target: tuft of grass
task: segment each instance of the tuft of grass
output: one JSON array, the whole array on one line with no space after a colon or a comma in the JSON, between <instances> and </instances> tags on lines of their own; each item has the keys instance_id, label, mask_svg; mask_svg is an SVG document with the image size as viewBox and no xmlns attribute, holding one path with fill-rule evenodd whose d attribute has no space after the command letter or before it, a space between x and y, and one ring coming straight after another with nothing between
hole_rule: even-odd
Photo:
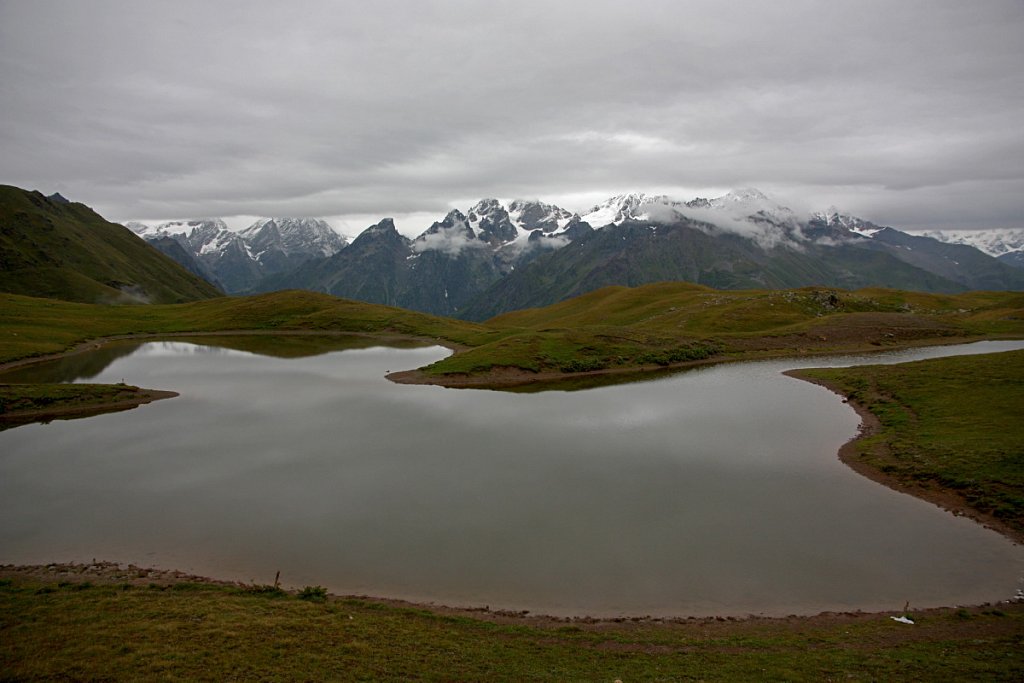
<instances>
[{"instance_id":1,"label":"tuft of grass","mask_svg":"<svg viewBox=\"0 0 1024 683\"><path fill-rule=\"evenodd\" d=\"M272 598L284 598L288 593L278 585L260 584L253 584L243 587L242 592L249 595Z\"/></svg>"},{"instance_id":2,"label":"tuft of grass","mask_svg":"<svg viewBox=\"0 0 1024 683\"><path fill-rule=\"evenodd\" d=\"M327 589L318 585L316 586L306 586L298 592L297 597L302 600L317 602L323 602L327 600Z\"/></svg>"}]
</instances>

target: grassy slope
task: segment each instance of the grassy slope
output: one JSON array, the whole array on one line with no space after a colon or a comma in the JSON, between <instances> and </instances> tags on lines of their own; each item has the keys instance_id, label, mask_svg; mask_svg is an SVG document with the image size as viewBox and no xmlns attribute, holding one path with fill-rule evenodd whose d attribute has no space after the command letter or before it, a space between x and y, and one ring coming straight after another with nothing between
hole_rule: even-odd
<instances>
[{"instance_id":1,"label":"grassy slope","mask_svg":"<svg viewBox=\"0 0 1024 683\"><path fill-rule=\"evenodd\" d=\"M289 291L242 298L224 298L179 305L137 307L80 305L0 294L0 362L36 355L60 352L88 338L135 333L172 333L227 330L392 333L442 339L462 351L423 370L442 384L447 376L477 375L483 386L494 369L510 367L530 373L558 373L660 366L702 360L854 350L999 334L1024 336L1024 293L973 293L958 295L927 295L885 290L832 291L822 289L722 291L681 283L665 283L635 288L611 287L545 308L508 313L481 324L462 322L383 306L361 303L309 292Z\"/></svg>"},{"instance_id":2,"label":"grassy slope","mask_svg":"<svg viewBox=\"0 0 1024 683\"><path fill-rule=\"evenodd\" d=\"M55 202L38 193L0 184L0 290L25 295L88 302L133 302L133 297L121 290L144 290L143 299L158 302L180 302L214 297L222 295L213 285L190 273L122 226L108 222L83 204Z\"/></svg>"},{"instance_id":3,"label":"grassy slope","mask_svg":"<svg viewBox=\"0 0 1024 683\"><path fill-rule=\"evenodd\" d=\"M125 409L154 400L176 396L176 393L145 390L132 385L68 384L0 385L0 430L32 422L83 417L116 409Z\"/></svg>"},{"instance_id":4,"label":"grassy slope","mask_svg":"<svg viewBox=\"0 0 1024 683\"><path fill-rule=\"evenodd\" d=\"M965 505L985 515L991 515L1024 538L1024 431L1020 425L1024 410L1024 351L937 359L898 365L806 370L799 374L824 381L875 415L882 425L878 433L856 442L854 461L894 478L899 485L926 498L930 492L955 493Z\"/></svg>"},{"instance_id":5,"label":"grassy slope","mask_svg":"<svg viewBox=\"0 0 1024 683\"><path fill-rule=\"evenodd\" d=\"M609 287L548 307L507 313L484 323L504 333L500 338L432 365L425 372L436 375L458 373L481 374L505 365L540 373L577 369L605 370L665 364L682 353L682 361L700 359L686 356L689 350L707 350L714 359L854 350L996 334L1024 335L1024 293L972 293L957 295L931 295L880 289L849 291L820 289L724 291L683 283L663 283L635 288Z\"/></svg>"},{"instance_id":6,"label":"grassy slope","mask_svg":"<svg viewBox=\"0 0 1024 683\"><path fill-rule=\"evenodd\" d=\"M310 292L288 291L242 298L222 298L185 304L137 306L91 305L0 294L0 363L26 357L62 352L85 340L127 334L173 334L233 330L266 331L346 332L380 334L402 334L441 339L460 345L480 344L496 334L481 326L388 307L345 300Z\"/></svg>"},{"instance_id":7,"label":"grassy slope","mask_svg":"<svg viewBox=\"0 0 1024 683\"><path fill-rule=\"evenodd\" d=\"M1024 608L1018 605L993 609L945 610L918 615L915 627L897 624L881 614L799 620L697 621L674 624L506 624L356 601L311 604L290 598L270 599L231 589L188 586L173 591L45 585L19 579L0 587L0 658L5 676L20 678L202 678L218 680L237 677L392 679L597 680L875 679L1018 680L1024 675ZM963 334L1021 334L1021 295L987 294L935 297L877 290L840 294L837 303L819 291L723 293L685 285L659 285L635 290L611 288L553 308L511 314L479 326L297 291L176 306L98 307L8 296L0 297L0 359L62 350L85 338L118 334L248 329L409 333L489 350L491 362L508 363L501 342L525 338L547 354L564 354L571 343L603 352L614 342L624 350L674 348L695 340L713 340L729 353L792 352L837 344L894 343ZM925 413L924 430L941 444L952 436L940 429L946 418ZM992 430L965 420L952 426L974 429L960 443L970 445ZM891 323L894 337L879 336L879 320ZM976 369L963 371L965 386L980 375ZM933 395L941 385L932 380L924 394ZM820 338L852 331L848 337ZM993 385L994 397L1005 387Z\"/></svg>"},{"instance_id":8,"label":"grassy slope","mask_svg":"<svg viewBox=\"0 0 1024 683\"><path fill-rule=\"evenodd\" d=\"M46 583L18 578L0 583L0 655L5 679L148 680L576 680L1019 680L1024 674L1024 606L914 613L915 626L896 623L884 615L832 615L807 620L691 621L675 623L504 623L349 599L309 602L268 592L183 583L173 586L94 585L80 582Z\"/></svg>"}]
</instances>

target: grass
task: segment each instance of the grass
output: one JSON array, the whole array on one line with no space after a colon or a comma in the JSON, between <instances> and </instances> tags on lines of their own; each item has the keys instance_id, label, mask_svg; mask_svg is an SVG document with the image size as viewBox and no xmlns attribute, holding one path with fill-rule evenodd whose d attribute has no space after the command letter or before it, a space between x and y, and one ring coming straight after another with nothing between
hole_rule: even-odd
<instances>
[{"instance_id":1,"label":"grass","mask_svg":"<svg viewBox=\"0 0 1024 683\"><path fill-rule=\"evenodd\" d=\"M512 312L492 318L484 324L502 334L423 369L426 374L439 378L454 375L485 375L494 369L513 368L533 373L580 372L590 370L625 370L698 361L858 351L999 335L1024 336L1024 295L1017 293L973 293L958 295L933 295L878 289L851 291L821 289L722 291L685 283L663 283L634 288L610 287L543 308Z\"/></svg>"},{"instance_id":2,"label":"grass","mask_svg":"<svg viewBox=\"0 0 1024 683\"><path fill-rule=\"evenodd\" d=\"M105 220L85 205L52 201L41 194L0 184L0 291L40 297L50 297L75 301L120 303L181 302L220 296L221 292L211 284L192 274L123 227Z\"/></svg>"},{"instance_id":3,"label":"grass","mask_svg":"<svg viewBox=\"0 0 1024 683\"><path fill-rule=\"evenodd\" d=\"M175 395L171 392L152 391L121 383L114 385L90 384L0 384L0 430L34 422L84 417L114 410L124 409Z\"/></svg>"},{"instance_id":4,"label":"grass","mask_svg":"<svg viewBox=\"0 0 1024 683\"><path fill-rule=\"evenodd\" d=\"M50 581L25 577L0 580L0 677L7 679L91 679L616 680L1021 680L1024 676L1024 604L911 613L916 625L897 624L884 615L825 615L808 619L608 623L497 620L325 596L319 586L305 587L305 599L272 586L234 588L183 582L168 590L119 584ZM100 306L0 295L0 361L63 351L87 339L141 333L164 335L231 330L406 335L442 341L465 350L427 370L433 374L487 373L498 367L569 374L588 369L887 347L986 336L1024 336L1024 295L995 293L937 296L878 290L851 292L818 290L719 292L687 284L605 289L556 306L504 315L481 326L299 291L162 306ZM910 482L956 490L978 507L1019 525L1021 475L1022 353L821 372L877 412L885 427L874 441L864 441L865 455L891 458L874 466ZM3 401L50 400L58 388L21 385ZM239 337L224 337L225 343L248 344ZM301 345L281 353L302 355Z\"/></svg>"},{"instance_id":5,"label":"grass","mask_svg":"<svg viewBox=\"0 0 1024 683\"><path fill-rule=\"evenodd\" d=\"M1024 605L911 613L915 626L896 623L884 615L826 615L804 619L692 620L677 622L567 622L477 618L355 599L304 600L295 595L266 595L235 587L183 583L168 591L164 586L140 587L129 583L77 585L17 577L0 582L0 657L4 679L149 680L556 680L560 681L715 680L1020 680L1024 670Z\"/></svg>"},{"instance_id":6,"label":"grass","mask_svg":"<svg viewBox=\"0 0 1024 683\"><path fill-rule=\"evenodd\" d=\"M1024 351L944 358L897 365L805 370L799 374L824 381L875 415L882 426L877 434L856 443L855 461L894 478L902 486L919 494L931 491L952 492L969 508L1004 523L1024 538L1024 429L1020 423L1024 412Z\"/></svg>"},{"instance_id":7,"label":"grass","mask_svg":"<svg viewBox=\"0 0 1024 683\"><path fill-rule=\"evenodd\" d=\"M378 335L408 335L460 345L480 344L496 334L483 326L382 306L351 301L311 292L287 291L241 298L227 297L185 304L130 306L84 304L0 294L0 363L28 357L63 352L88 339L135 334L178 335L195 332L247 331L260 332L352 333Z\"/></svg>"},{"instance_id":8,"label":"grass","mask_svg":"<svg viewBox=\"0 0 1024 683\"><path fill-rule=\"evenodd\" d=\"M224 298L174 305L126 306L81 304L0 294L0 362L61 352L89 339L135 334L179 335L191 332L247 331L258 332L351 333L379 336L400 335L444 342L460 351L422 370L425 375L442 383L451 376L479 376L485 386L490 372L507 367L526 373L575 373L599 370L625 370L700 361L850 351L996 336L1024 336L1024 293L972 293L960 295L933 295L873 289L852 292L822 289L721 291L684 283L664 283L634 288L610 287L548 307L508 313L480 325L302 291L286 291L248 297Z\"/></svg>"},{"instance_id":9,"label":"grass","mask_svg":"<svg viewBox=\"0 0 1024 683\"><path fill-rule=\"evenodd\" d=\"M44 410L56 407L79 407L105 403L114 400L130 400L140 392L138 387L128 385L76 384L39 384L26 386L10 385L0 385L0 416L14 412Z\"/></svg>"}]
</instances>

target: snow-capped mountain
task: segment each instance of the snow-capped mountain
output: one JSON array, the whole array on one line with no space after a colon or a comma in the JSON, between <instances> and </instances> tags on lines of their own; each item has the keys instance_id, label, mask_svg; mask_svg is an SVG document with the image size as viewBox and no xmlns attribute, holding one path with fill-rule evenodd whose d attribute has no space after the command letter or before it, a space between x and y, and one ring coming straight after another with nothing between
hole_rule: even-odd
<instances>
[{"instance_id":1,"label":"snow-capped mountain","mask_svg":"<svg viewBox=\"0 0 1024 683\"><path fill-rule=\"evenodd\" d=\"M154 227L132 222L126 226L148 241L153 242L161 238L173 238L211 274L211 280L216 280L229 294L250 291L260 280L268 275L291 269L312 258L329 256L344 248L346 241L325 222L319 219L297 218L262 218L241 232L232 232L220 218L164 222Z\"/></svg>"},{"instance_id":2,"label":"snow-capped mountain","mask_svg":"<svg viewBox=\"0 0 1024 683\"><path fill-rule=\"evenodd\" d=\"M299 254L330 256L343 248L347 243L346 239L334 230L324 220L312 218L263 218L239 233L243 240L252 248L258 260L268 249L276 249L288 255Z\"/></svg>"},{"instance_id":3,"label":"snow-capped mountain","mask_svg":"<svg viewBox=\"0 0 1024 683\"><path fill-rule=\"evenodd\" d=\"M515 200L506 205L494 198L484 198L466 210L453 209L411 240L399 234L390 218L367 228L347 247L328 258L318 260L282 276L269 278L260 286L265 289L305 288L341 296L444 315L456 315L469 301L498 280L542 255L558 249L593 230L577 216L559 207L537 201Z\"/></svg>"},{"instance_id":4,"label":"snow-capped mountain","mask_svg":"<svg viewBox=\"0 0 1024 683\"><path fill-rule=\"evenodd\" d=\"M218 220L176 222L138 230L141 234L169 236L188 246L200 263L209 266L228 293L300 288L442 315L478 320L521 307L545 305L604 286L680 280L722 288L768 288L819 285L852 288L878 286L925 291L957 292L972 289L1024 289L1024 274L970 246L910 234L832 209L801 216L773 197L750 187L712 198L679 199L640 192L616 195L581 215L539 201L482 199L467 209L453 209L412 239L400 234L390 218L369 227L347 245L322 222L305 219L263 219L240 233L232 233ZM1004 249L1003 258L1016 253L1011 235L988 241L989 249Z\"/></svg>"},{"instance_id":5,"label":"snow-capped mountain","mask_svg":"<svg viewBox=\"0 0 1024 683\"><path fill-rule=\"evenodd\" d=\"M946 243L967 245L971 246L1012 266L1024 268L1024 229L990 229L986 230L942 230L918 231L914 233L923 236L932 238Z\"/></svg>"},{"instance_id":6,"label":"snow-capped mountain","mask_svg":"<svg viewBox=\"0 0 1024 683\"><path fill-rule=\"evenodd\" d=\"M647 221L657 223L667 223L678 219L683 209L687 208L685 203L674 200L665 195L651 195L641 192L634 192L615 196L593 207L589 211L582 215L581 219L596 228L608 225L618 225L627 221Z\"/></svg>"},{"instance_id":7,"label":"snow-capped mountain","mask_svg":"<svg viewBox=\"0 0 1024 683\"><path fill-rule=\"evenodd\" d=\"M479 201L465 213L457 209L452 210L440 221L434 223L414 240L412 247L416 253L437 250L456 256L465 248L484 249L499 259L499 269L510 270L525 258L536 255L540 251L562 247L590 228L581 226L581 217L556 206L537 201L513 200L506 207L497 199L487 198Z\"/></svg>"},{"instance_id":8,"label":"snow-capped mountain","mask_svg":"<svg viewBox=\"0 0 1024 683\"><path fill-rule=\"evenodd\" d=\"M566 210L556 206L538 201L530 201L517 199L510 202L507 209L511 221L519 230L529 233L535 230L539 230L543 233L555 233L565 230L569 222L575 215Z\"/></svg>"},{"instance_id":9,"label":"snow-capped mountain","mask_svg":"<svg viewBox=\"0 0 1024 683\"><path fill-rule=\"evenodd\" d=\"M793 224L797 219L795 213L755 188L744 188L710 199L698 197L688 201L677 200L664 195L650 195L640 192L617 195L594 207L582 215L582 219L596 227L632 221L667 224L687 217L715 224L727 224L734 220L766 221L779 225Z\"/></svg>"},{"instance_id":10,"label":"snow-capped mountain","mask_svg":"<svg viewBox=\"0 0 1024 683\"><path fill-rule=\"evenodd\" d=\"M973 248L911 235L834 209L803 217L757 189L747 188L718 197L681 201L667 196L632 193L615 196L584 213L582 219L597 227L589 238L511 272L470 302L458 315L478 321L506 311L546 305L608 285L632 285L676 279L722 288L770 288L821 285L851 288L878 286L925 291L957 292L972 289L1024 289L1024 275Z\"/></svg>"},{"instance_id":11,"label":"snow-capped mountain","mask_svg":"<svg viewBox=\"0 0 1024 683\"><path fill-rule=\"evenodd\" d=\"M813 212L808 222L827 228L830 232L847 233L864 237L873 237L882 227L858 217L842 214L836 207L831 207L825 212Z\"/></svg>"}]
</instances>

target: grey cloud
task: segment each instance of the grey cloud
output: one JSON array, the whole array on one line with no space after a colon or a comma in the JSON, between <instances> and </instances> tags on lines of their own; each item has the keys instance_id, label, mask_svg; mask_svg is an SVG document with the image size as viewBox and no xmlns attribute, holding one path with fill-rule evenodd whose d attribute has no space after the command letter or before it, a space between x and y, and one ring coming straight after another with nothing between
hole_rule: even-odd
<instances>
[{"instance_id":1,"label":"grey cloud","mask_svg":"<svg viewBox=\"0 0 1024 683\"><path fill-rule=\"evenodd\" d=\"M755 185L811 203L835 203L879 222L926 225L955 219L978 227L1024 223L1024 4L1011 0L980 3L940 2L534 2L174 2L13 0L0 9L0 182L63 192L117 219L236 214L373 215L446 211L455 200L488 196L543 196L551 201L591 192Z\"/></svg>"}]
</instances>

